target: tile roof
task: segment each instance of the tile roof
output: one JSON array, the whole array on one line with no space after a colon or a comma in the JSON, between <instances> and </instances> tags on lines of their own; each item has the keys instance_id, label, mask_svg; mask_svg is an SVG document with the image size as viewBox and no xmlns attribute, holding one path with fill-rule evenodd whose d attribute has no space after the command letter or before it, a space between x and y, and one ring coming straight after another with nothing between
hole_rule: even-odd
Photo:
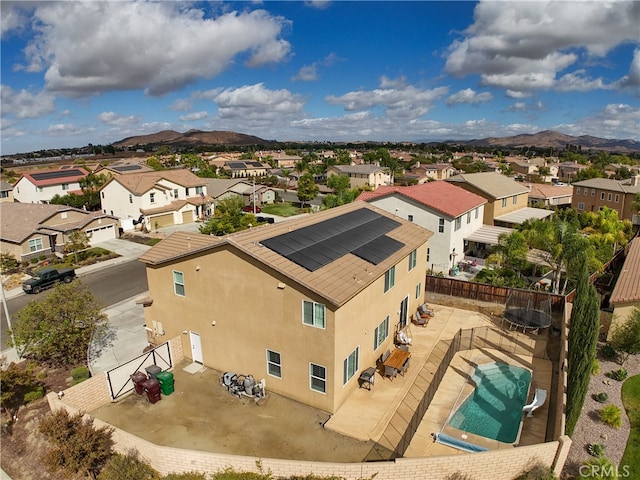
<instances>
[{"instance_id":1,"label":"tile roof","mask_svg":"<svg viewBox=\"0 0 640 480\"><path fill-rule=\"evenodd\" d=\"M635 238L631 243L624 264L617 281L610 298L610 303L615 304L636 302L640 302L640 238Z\"/></svg>"},{"instance_id":2,"label":"tile roof","mask_svg":"<svg viewBox=\"0 0 640 480\"><path fill-rule=\"evenodd\" d=\"M207 186L207 193L213 197L216 198L233 188L235 193L239 189L234 186L241 186L240 191L243 191L247 188L251 188L251 183L245 179L228 179L206 178L204 180Z\"/></svg>"},{"instance_id":3,"label":"tile roof","mask_svg":"<svg viewBox=\"0 0 640 480\"><path fill-rule=\"evenodd\" d=\"M389 186L380 186L374 191L367 191L363 192L359 195L358 200L368 201L385 196L397 194L413 200L421 204L445 214L452 218L455 218L477 207L487 203L486 199L455 185L442 181L436 181L405 187Z\"/></svg>"},{"instance_id":4,"label":"tile roof","mask_svg":"<svg viewBox=\"0 0 640 480\"><path fill-rule=\"evenodd\" d=\"M330 169L336 169L344 173L364 174L368 174L375 173L381 171L388 171L389 169L378 165L370 164L363 164L361 165L335 165Z\"/></svg>"},{"instance_id":5,"label":"tile roof","mask_svg":"<svg viewBox=\"0 0 640 480\"><path fill-rule=\"evenodd\" d=\"M76 182L81 178L83 178L89 174L87 170L81 167L74 167L68 170L68 175L54 178L37 180L34 176L40 174L48 174L46 173L65 171L65 169L38 170L30 172L26 172L22 174L21 178L26 178L31 183L37 186L41 187L55 185L60 185L64 183L71 183Z\"/></svg>"},{"instance_id":6,"label":"tile roof","mask_svg":"<svg viewBox=\"0 0 640 480\"><path fill-rule=\"evenodd\" d=\"M574 186L581 186L616 192L633 194L640 193L640 182L633 178L624 180L619 180L600 178L594 178L573 183ZM635 180L636 185L633 184Z\"/></svg>"},{"instance_id":7,"label":"tile roof","mask_svg":"<svg viewBox=\"0 0 640 480\"><path fill-rule=\"evenodd\" d=\"M479 172L481 173L461 174L449 178L445 181L456 183L467 183L471 185L495 199L499 199L528 192L528 188L524 185L513 180L501 174L493 172Z\"/></svg>"},{"instance_id":8,"label":"tile roof","mask_svg":"<svg viewBox=\"0 0 640 480\"><path fill-rule=\"evenodd\" d=\"M0 191L10 191L14 188L12 184L4 180L0 180Z\"/></svg>"},{"instance_id":9,"label":"tile roof","mask_svg":"<svg viewBox=\"0 0 640 480\"><path fill-rule=\"evenodd\" d=\"M392 266L428 240L432 233L408 221L398 218L387 212L365 202L356 201L352 203L310 215L272 224L266 224L222 237L180 232L174 233L154 246L139 258L148 265L160 265L188 256L200 256L212 253L222 248L241 252L241 257L246 255L321 296L334 306L340 306L381 276ZM402 243L403 247L376 265L349 253L314 271L308 270L261 244L264 240L355 211L365 208L397 221L400 225L385 235Z\"/></svg>"},{"instance_id":10,"label":"tile roof","mask_svg":"<svg viewBox=\"0 0 640 480\"><path fill-rule=\"evenodd\" d=\"M558 186L543 184L531 184L529 194L529 198L545 199L549 198L553 198L569 196L573 195L573 186Z\"/></svg>"},{"instance_id":11,"label":"tile roof","mask_svg":"<svg viewBox=\"0 0 640 480\"><path fill-rule=\"evenodd\" d=\"M158 182L166 180L184 187L193 187L206 185L205 181L186 169L179 169L177 170L170 170L128 174L113 177L104 187L113 181L118 182L129 191L137 195L143 194L155 187L159 187Z\"/></svg>"}]
</instances>

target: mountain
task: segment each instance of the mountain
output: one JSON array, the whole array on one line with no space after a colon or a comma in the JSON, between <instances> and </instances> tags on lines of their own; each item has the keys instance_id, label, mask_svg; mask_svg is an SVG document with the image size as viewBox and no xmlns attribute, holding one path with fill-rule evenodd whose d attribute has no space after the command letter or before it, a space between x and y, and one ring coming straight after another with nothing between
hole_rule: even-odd
<instances>
[{"instance_id":1,"label":"mountain","mask_svg":"<svg viewBox=\"0 0 640 480\"><path fill-rule=\"evenodd\" d=\"M575 146L579 146L585 149L602 150L608 150L623 153L630 153L640 151L640 142L630 139L625 140L607 139L584 135L579 137L564 134L554 131L547 130L534 134L522 134L510 137L491 137L466 141L462 141L450 140L443 143L451 144L477 146L492 147L520 148L529 146L542 147L548 147L560 149L564 149L567 145Z\"/></svg>"},{"instance_id":2,"label":"mountain","mask_svg":"<svg viewBox=\"0 0 640 480\"><path fill-rule=\"evenodd\" d=\"M182 133L171 130L166 130L152 134L129 137L114 143L113 146L120 147L126 147L138 145L155 144L174 146L222 145L238 146L253 145L267 145L272 142L261 139L258 137L234 132L222 131L212 131L190 130L185 133Z\"/></svg>"}]
</instances>

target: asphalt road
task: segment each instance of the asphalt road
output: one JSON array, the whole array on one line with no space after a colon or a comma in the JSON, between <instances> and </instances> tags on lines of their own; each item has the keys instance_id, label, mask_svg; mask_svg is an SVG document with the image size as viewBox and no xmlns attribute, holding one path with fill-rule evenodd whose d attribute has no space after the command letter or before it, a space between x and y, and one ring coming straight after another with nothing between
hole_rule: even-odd
<instances>
[{"instance_id":1,"label":"asphalt road","mask_svg":"<svg viewBox=\"0 0 640 480\"><path fill-rule=\"evenodd\" d=\"M145 265L137 260L132 261L108 267L79 277L80 281L89 287L91 291L102 304L107 307L148 290ZM30 302L43 300L49 292L46 290L38 294L23 295L7 300L7 305L12 322L15 322L15 314ZM4 309L4 305L0 305L2 351L7 347L7 321Z\"/></svg>"}]
</instances>

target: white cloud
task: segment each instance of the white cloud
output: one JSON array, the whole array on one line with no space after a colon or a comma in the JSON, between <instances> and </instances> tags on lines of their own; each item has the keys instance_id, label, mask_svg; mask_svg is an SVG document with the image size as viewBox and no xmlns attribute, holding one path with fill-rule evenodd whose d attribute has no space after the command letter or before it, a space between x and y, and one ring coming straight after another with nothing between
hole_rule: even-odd
<instances>
[{"instance_id":1,"label":"white cloud","mask_svg":"<svg viewBox=\"0 0 640 480\"><path fill-rule=\"evenodd\" d=\"M2 117L9 115L19 119L36 118L50 113L55 110L55 100L53 96L43 91L33 93L23 89L16 91L8 85L0 85L0 96L2 107Z\"/></svg>"},{"instance_id":2,"label":"white cloud","mask_svg":"<svg viewBox=\"0 0 640 480\"><path fill-rule=\"evenodd\" d=\"M493 98L492 94L488 92L479 93L470 88L466 88L468 89L461 90L452 95L448 97L447 102L448 105L452 105L464 103L474 104L485 103L489 101Z\"/></svg>"},{"instance_id":3,"label":"white cloud","mask_svg":"<svg viewBox=\"0 0 640 480\"><path fill-rule=\"evenodd\" d=\"M123 128L127 128L135 125L139 123L140 117L131 115L127 116L119 115L111 111L109 112L103 112L98 115L98 120L106 124L114 127Z\"/></svg>"},{"instance_id":4,"label":"white cloud","mask_svg":"<svg viewBox=\"0 0 640 480\"><path fill-rule=\"evenodd\" d=\"M218 118L223 120L234 119L247 122L252 121L271 122L301 115L304 104L302 97L292 93L286 89L272 90L265 88L263 83L248 85L237 88L230 88L219 91L212 100L218 105Z\"/></svg>"},{"instance_id":5,"label":"white cloud","mask_svg":"<svg viewBox=\"0 0 640 480\"><path fill-rule=\"evenodd\" d=\"M606 85L601 78L593 79L587 77L585 70L581 69L571 73L567 73L558 79L555 86L556 90L563 92L568 91L580 91L584 92L596 89L607 89L611 86Z\"/></svg>"},{"instance_id":6,"label":"white cloud","mask_svg":"<svg viewBox=\"0 0 640 480\"><path fill-rule=\"evenodd\" d=\"M47 129L47 134L51 135L60 136L58 135L69 136L78 135L82 133L82 129L81 129L76 126L72 124L51 124Z\"/></svg>"},{"instance_id":7,"label":"white cloud","mask_svg":"<svg viewBox=\"0 0 640 480\"><path fill-rule=\"evenodd\" d=\"M207 118L209 112L205 111L201 111L199 112L195 112L185 115L179 117L180 120L188 122L200 120Z\"/></svg>"},{"instance_id":8,"label":"white cloud","mask_svg":"<svg viewBox=\"0 0 640 480\"><path fill-rule=\"evenodd\" d=\"M624 139L629 138L640 141L640 107L625 104L609 104L601 109L572 123L560 124L553 127L555 129L573 135L591 135L604 138L611 138Z\"/></svg>"},{"instance_id":9,"label":"white cloud","mask_svg":"<svg viewBox=\"0 0 640 480\"><path fill-rule=\"evenodd\" d=\"M204 19L202 11L182 2L46 2L38 5L34 13L36 35L26 48L27 70L46 69L45 77L48 90L71 96L89 95L111 90L145 89L150 95L160 95L180 88L200 78L211 78L226 69L238 56L248 55L247 65L257 67L269 62L280 62L287 58L291 47L287 41L279 38L290 22L261 10L225 13L213 19Z\"/></svg>"},{"instance_id":10,"label":"white cloud","mask_svg":"<svg viewBox=\"0 0 640 480\"><path fill-rule=\"evenodd\" d=\"M303 66L298 72L292 79L294 81L314 81L318 79L317 64L313 63L315 64Z\"/></svg>"},{"instance_id":11,"label":"white cloud","mask_svg":"<svg viewBox=\"0 0 640 480\"><path fill-rule=\"evenodd\" d=\"M617 86L624 89L629 89L632 93L639 94L640 84L640 49L635 49L633 58L628 74L619 80L616 85Z\"/></svg>"},{"instance_id":12,"label":"white cloud","mask_svg":"<svg viewBox=\"0 0 640 480\"><path fill-rule=\"evenodd\" d=\"M14 32L21 32L28 23L28 12L26 10L32 7L28 2L14 2L2 1L2 14L0 17L0 38L4 39L10 34Z\"/></svg>"},{"instance_id":13,"label":"white cloud","mask_svg":"<svg viewBox=\"0 0 640 480\"><path fill-rule=\"evenodd\" d=\"M331 0L306 0L305 3L306 6L312 7L320 10L325 9L331 4Z\"/></svg>"},{"instance_id":14,"label":"white cloud","mask_svg":"<svg viewBox=\"0 0 640 480\"><path fill-rule=\"evenodd\" d=\"M177 100L176 100L171 104L169 108L172 110L177 111L188 111L192 109L193 105L193 100L191 99L179 99Z\"/></svg>"},{"instance_id":15,"label":"white cloud","mask_svg":"<svg viewBox=\"0 0 640 480\"><path fill-rule=\"evenodd\" d=\"M454 42L449 48L445 70L449 73L460 76L476 73L481 75L481 84L504 88L519 96L536 89L549 88L556 86L556 75L577 61L576 49L583 49L589 56L602 57L615 47L628 41L638 42L638 19L640 8L638 2L618 1L599 1L571 2L550 0L531 2L508 2L482 1L476 7L474 13L474 24L467 29L463 38ZM560 84L560 88L601 88L597 81L590 81L568 77Z\"/></svg>"}]
</instances>

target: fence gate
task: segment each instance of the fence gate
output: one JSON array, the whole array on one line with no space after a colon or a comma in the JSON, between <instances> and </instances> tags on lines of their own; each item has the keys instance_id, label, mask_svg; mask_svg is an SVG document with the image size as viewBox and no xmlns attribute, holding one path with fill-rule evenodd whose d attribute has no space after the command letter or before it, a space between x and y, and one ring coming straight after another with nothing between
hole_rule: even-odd
<instances>
[{"instance_id":1,"label":"fence gate","mask_svg":"<svg viewBox=\"0 0 640 480\"><path fill-rule=\"evenodd\" d=\"M114 400L133 390L134 386L130 376L138 371L145 373L145 368L151 365L155 365L161 368L162 372L173 367L172 363L171 354L168 341L150 351L143 354L121 365L106 372L111 398Z\"/></svg>"}]
</instances>

